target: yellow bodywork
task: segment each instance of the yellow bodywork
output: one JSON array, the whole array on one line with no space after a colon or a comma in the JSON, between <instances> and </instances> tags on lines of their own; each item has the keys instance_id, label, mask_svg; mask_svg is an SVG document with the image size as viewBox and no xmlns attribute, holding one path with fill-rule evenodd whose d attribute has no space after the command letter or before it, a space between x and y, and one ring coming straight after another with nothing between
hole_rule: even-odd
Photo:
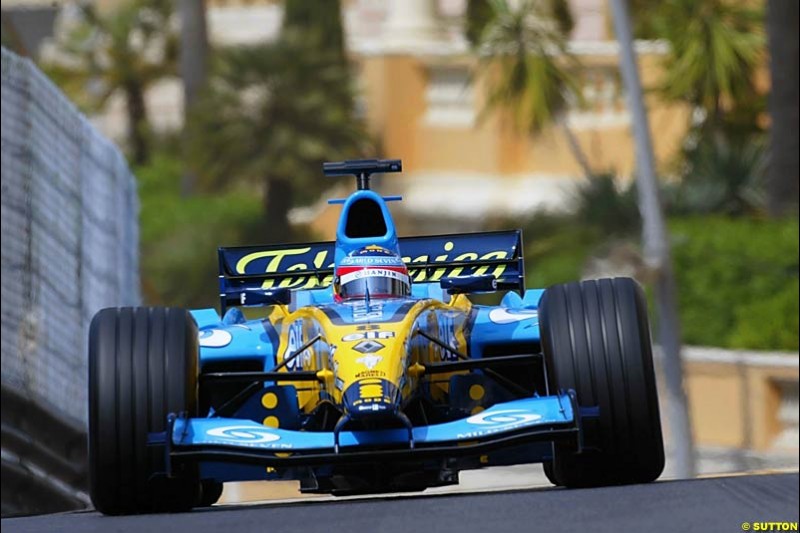
<instances>
[{"instance_id":1,"label":"yellow bodywork","mask_svg":"<svg viewBox=\"0 0 800 533\"><path fill-rule=\"evenodd\" d=\"M328 400L339 406L342 402L343 391L358 381L362 398L381 394L379 380L388 380L400 390L402 399L406 399L417 389L426 363L456 359L452 353L414 333L417 328L444 342L460 353L467 354L466 326L471 304L465 295L457 295L446 304L434 299L419 300L397 321L367 321L352 323L335 323L322 308L310 306L289 312L287 307L275 307L267 318L280 330L280 336L277 363L281 364L307 342L319 335L319 339L286 365L288 378L292 371L317 371L320 382L282 380L281 385L293 384L297 389L299 405L302 411L309 412L323 400ZM447 375L439 375L431 384L430 393L434 400L442 399L448 390ZM442 323L449 320L450 328L444 328Z\"/></svg>"}]
</instances>

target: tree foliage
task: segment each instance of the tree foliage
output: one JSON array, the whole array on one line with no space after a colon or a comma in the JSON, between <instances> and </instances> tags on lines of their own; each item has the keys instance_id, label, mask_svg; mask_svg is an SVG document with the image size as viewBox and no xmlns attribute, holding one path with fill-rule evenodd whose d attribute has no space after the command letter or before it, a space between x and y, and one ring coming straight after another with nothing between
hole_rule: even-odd
<instances>
[{"instance_id":1,"label":"tree foliage","mask_svg":"<svg viewBox=\"0 0 800 533\"><path fill-rule=\"evenodd\" d=\"M346 63L345 41L341 17L341 6L339 0L310 1L306 0L284 0L284 13L282 27L283 33L306 33L311 32L315 34L319 49L325 51L331 59L344 67Z\"/></svg>"},{"instance_id":2,"label":"tree foliage","mask_svg":"<svg viewBox=\"0 0 800 533\"><path fill-rule=\"evenodd\" d=\"M135 164L143 164L149 156L147 133L149 117L145 99L146 90L157 81L177 72L177 37L171 26L173 4L172 0L134 0L116 6L110 11L98 11L93 4L82 4L78 7L81 20L60 37L59 54L45 65L46 72L79 106L91 111L101 110L113 95L120 93L124 95L127 114L128 141L132 150L132 159Z\"/></svg>"},{"instance_id":3,"label":"tree foliage","mask_svg":"<svg viewBox=\"0 0 800 533\"><path fill-rule=\"evenodd\" d=\"M575 220L581 224L596 229L607 238L612 237L629 237L636 234L641 225L635 182L631 182L626 186L620 186L614 174L610 173L596 174L592 179L581 182L576 189L573 198Z\"/></svg>"},{"instance_id":4,"label":"tree foliage","mask_svg":"<svg viewBox=\"0 0 800 533\"><path fill-rule=\"evenodd\" d=\"M313 36L287 31L276 43L231 49L220 52L208 95L199 106L192 125L192 163L206 188L217 189L237 183L261 188L265 212L264 238L274 241L284 241L292 235L287 218L288 211L293 205L307 203L316 199L327 184L321 176L322 161L358 156L363 150L367 134L354 116L352 106L353 94L350 73L330 53L320 47Z\"/></svg>"},{"instance_id":5,"label":"tree foliage","mask_svg":"<svg viewBox=\"0 0 800 533\"><path fill-rule=\"evenodd\" d=\"M139 183L140 219L141 279L143 298L150 305L167 305L191 308L214 307L218 301L216 248L221 245L231 246L258 243L262 209L260 200L245 190L220 191L213 194L197 194L184 198L180 197L180 184L183 165L178 156L180 147L173 141L159 146L148 164L134 168Z\"/></svg>"},{"instance_id":6,"label":"tree foliage","mask_svg":"<svg viewBox=\"0 0 800 533\"><path fill-rule=\"evenodd\" d=\"M479 44L480 68L487 85L487 97L485 111L505 110L518 130L529 132L535 132L555 121L558 115L572 102L579 100L577 84L569 69L576 66L575 59L567 53L564 27L556 17L555 2L524 0L515 5L505 0L491 0L492 17L481 33Z\"/></svg>"},{"instance_id":7,"label":"tree foliage","mask_svg":"<svg viewBox=\"0 0 800 533\"><path fill-rule=\"evenodd\" d=\"M678 183L667 186L665 196L672 212L686 214L707 214L716 213L731 216L757 215L763 211L766 202L762 180L766 166L766 152L763 140L756 135L743 138L730 135L707 135L699 138L696 145L687 150L680 171L682 178Z\"/></svg>"},{"instance_id":8,"label":"tree foliage","mask_svg":"<svg viewBox=\"0 0 800 533\"><path fill-rule=\"evenodd\" d=\"M492 20L494 12L489 0L468 0L466 5L464 27L465 37L472 47L479 46L481 40L482 34L486 27Z\"/></svg>"},{"instance_id":9,"label":"tree foliage","mask_svg":"<svg viewBox=\"0 0 800 533\"><path fill-rule=\"evenodd\" d=\"M495 10L492 5L492 0L468 0L466 5L464 26L466 39L473 46L480 46L484 30L488 27L495 17ZM554 20L563 35L568 35L574 27L574 21L567 0L538 0L541 9L545 10L548 16Z\"/></svg>"},{"instance_id":10,"label":"tree foliage","mask_svg":"<svg viewBox=\"0 0 800 533\"><path fill-rule=\"evenodd\" d=\"M772 221L745 217L733 218L716 215L671 216L669 225L678 290L679 309L683 340L687 344L752 350L798 350L798 345L798 222L797 218ZM575 215L538 213L524 225L527 286L543 287L580 278L586 267L600 258L607 258L609 251L619 247L620 241L600 227L587 224L581 217Z\"/></svg>"},{"instance_id":11,"label":"tree foliage","mask_svg":"<svg viewBox=\"0 0 800 533\"><path fill-rule=\"evenodd\" d=\"M737 216L759 212L764 206L763 181L765 170L765 149L758 121L765 108L765 100L755 87L756 72L765 60L765 38L763 30L763 8L756 3L721 0L706 0L699 2L692 0L635 0L634 14L640 36L663 39L669 44L669 50L663 62L664 75L655 89L667 100L686 103L693 109L692 119L677 166L680 183L668 187L667 196L672 212L693 213L721 213Z\"/></svg>"},{"instance_id":12,"label":"tree foliage","mask_svg":"<svg viewBox=\"0 0 800 533\"><path fill-rule=\"evenodd\" d=\"M728 116L743 108L748 108L759 99L754 83L756 69L764 60L763 12L752 3L723 0L665 0L651 10L653 33L669 43L670 51L665 60L665 75L659 88L662 95L671 100L685 101L704 112L710 125L716 127ZM753 115L748 113L744 120L753 121Z\"/></svg>"},{"instance_id":13,"label":"tree foliage","mask_svg":"<svg viewBox=\"0 0 800 533\"><path fill-rule=\"evenodd\" d=\"M738 219L705 216L674 220L671 225L683 333L686 343L720 346L731 348L798 350L798 222L796 218L780 221L768 221L742 218Z\"/></svg>"}]
</instances>

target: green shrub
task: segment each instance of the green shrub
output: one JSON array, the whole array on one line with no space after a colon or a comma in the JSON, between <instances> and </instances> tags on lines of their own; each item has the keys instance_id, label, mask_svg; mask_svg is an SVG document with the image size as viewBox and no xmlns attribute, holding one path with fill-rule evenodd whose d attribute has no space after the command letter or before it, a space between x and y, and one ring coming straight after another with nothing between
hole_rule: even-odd
<instances>
[{"instance_id":1,"label":"green shrub","mask_svg":"<svg viewBox=\"0 0 800 533\"><path fill-rule=\"evenodd\" d=\"M263 222L261 195L242 190L208 195L197 195L183 199L179 194L182 168L179 160L160 154L151 163L135 170L139 180L140 212L141 274L144 299L149 304L200 307L216 306L218 301L217 270L217 246L254 243L260 242L258 228Z\"/></svg>"},{"instance_id":2,"label":"green shrub","mask_svg":"<svg viewBox=\"0 0 800 533\"><path fill-rule=\"evenodd\" d=\"M555 214L537 214L523 227L523 232L526 273L526 285L530 288L544 288L551 285L580 279L583 266L597 243L602 239L602 233L590 226L576 222L571 216Z\"/></svg>"},{"instance_id":3,"label":"green shrub","mask_svg":"<svg viewBox=\"0 0 800 533\"><path fill-rule=\"evenodd\" d=\"M673 244L673 256L678 288L684 343L748 349L798 350L798 220L772 221L715 217L698 217L670 221Z\"/></svg>"},{"instance_id":4,"label":"green shrub","mask_svg":"<svg viewBox=\"0 0 800 533\"><path fill-rule=\"evenodd\" d=\"M683 341L687 344L762 350L798 350L798 219L771 221L748 218L730 218L715 216L674 218L670 222L674 268L677 278ZM524 227L527 286L541 288L557 283L578 280L589 257L601 251L609 238L607 233L582 223L567 215L537 215Z\"/></svg>"}]
</instances>

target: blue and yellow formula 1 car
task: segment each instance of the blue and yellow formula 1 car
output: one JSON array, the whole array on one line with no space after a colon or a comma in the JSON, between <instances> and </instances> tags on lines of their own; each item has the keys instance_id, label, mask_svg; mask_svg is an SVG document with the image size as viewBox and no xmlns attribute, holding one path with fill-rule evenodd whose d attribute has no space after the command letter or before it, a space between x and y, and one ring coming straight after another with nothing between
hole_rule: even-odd
<instances>
[{"instance_id":1,"label":"blue and yellow formula 1 car","mask_svg":"<svg viewBox=\"0 0 800 533\"><path fill-rule=\"evenodd\" d=\"M299 479L302 492L341 494L410 491L458 483L459 471L497 465L541 462L554 485L573 487L651 482L662 473L664 456L645 300L641 289L631 278L601 279L525 291L521 231L398 238L384 197L369 189L370 174L400 171L400 161L367 160L325 164L326 175L356 175L358 188L342 204L335 242L219 249L221 308L187 311L171 308L112 308L99 311L90 326L90 449L91 497L97 509L110 515L180 509L215 503L225 481ZM469 299L472 294L504 291L499 306L476 305Z\"/></svg>"}]
</instances>

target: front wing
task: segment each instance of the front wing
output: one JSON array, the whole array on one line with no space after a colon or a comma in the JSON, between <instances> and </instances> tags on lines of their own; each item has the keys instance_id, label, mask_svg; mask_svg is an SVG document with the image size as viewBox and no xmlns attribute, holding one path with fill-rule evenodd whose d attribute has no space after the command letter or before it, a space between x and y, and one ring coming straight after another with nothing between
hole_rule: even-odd
<instances>
[{"instance_id":1,"label":"front wing","mask_svg":"<svg viewBox=\"0 0 800 533\"><path fill-rule=\"evenodd\" d=\"M572 393L562 393L554 396L526 398L497 404L473 416L450 422L412 428L413 441L407 429L359 431L341 431L338 435L339 446L336 450L334 432L316 432L294 431L267 427L251 420L224 418L189 419L179 418L173 420L171 435L166 447L169 460L201 460L249 463L275 467L318 466L333 464L370 462L378 460L420 460L443 457L461 457L483 454L493 450L531 442L567 439L577 440L579 431L579 413Z\"/></svg>"}]
</instances>

